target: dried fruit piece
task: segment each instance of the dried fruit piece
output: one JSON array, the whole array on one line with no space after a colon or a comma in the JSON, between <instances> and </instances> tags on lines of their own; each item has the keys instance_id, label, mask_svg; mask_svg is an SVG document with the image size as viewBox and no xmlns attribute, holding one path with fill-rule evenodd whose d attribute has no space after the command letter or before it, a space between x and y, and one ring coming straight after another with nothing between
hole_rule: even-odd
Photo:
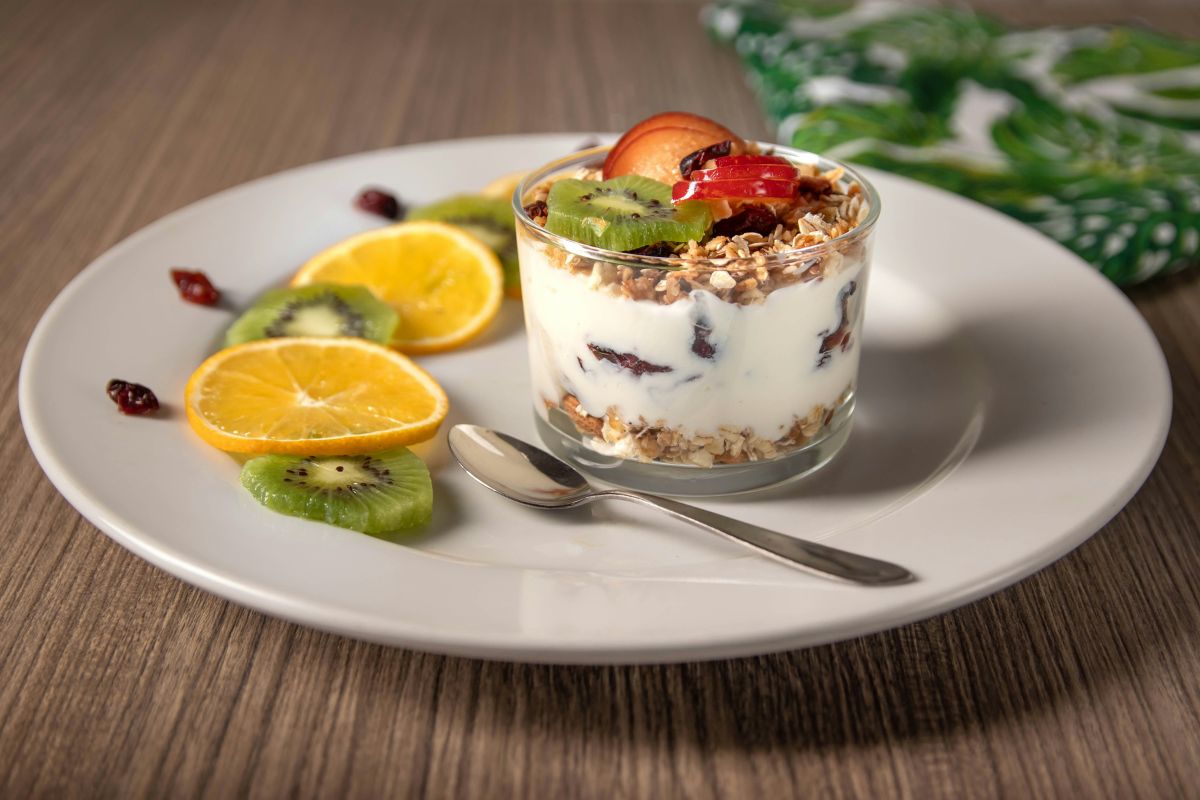
<instances>
[{"instance_id":1,"label":"dried fruit piece","mask_svg":"<svg viewBox=\"0 0 1200 800\"><path fill-rule=\"evenodd\" d=\"M545 218L548 213L547 203L541 199L523 207L525 212L531 219Z\"/></svg>"},{"instance_id":2,"label":"dried fruit piece","mask_svg":"<svg viewBox=\"0 0 1200 800\"><path fill-rule=\"evenodd\" d=\"M154 393L147 386L118 379L114 379L109 381L106 387L106 392L116 405L119 412L128 415L143 415L151 413L159 409L159 403Z\"/></svg>"},{"instance_id":3,"label":"dried fruit piece","mask_svg":"<svg viewBox=\"0 0 1200 800\"><path fill-rule=\"evenodd\" d=\"M220 293L203 272L175 268L170 271L171 280L176 284L182 299L195 304L210 306L220 302Z\"/></svg>"},{"instance_id":4,"label":"dried fruit piece","mask_svg":"<svg viewBox=\"0 0 1200 800\"><path fill-rule=\"evenodd\" d=\"M370 188L363 190L355 200L355 206L361 210L392 220L401 219L403 208L397 198L392 194L380 189Z\"/></svg>"},{"instance_id":5,"label":"dried fruit piece","mask_svg":"<svg viewBox=\"0 0 1200 800\"><path fill-rule=\"evenodd\" d=\"M850 281L839 291L840 315L838 323L832 330L822 333L822 339L817 366L823 367L831 360L833 351L837 348L843 352L847 350L851 344L850 298L857 291L857 281Z\"/></svg>"},{"instance_id":6,"label":"dried fruit piece","mask_svg":"<svg viewBox=\"0 0 1200 800\"><path fill-rule=\"evenodd\" d=\"M730 237L751 232L766 236L774 230L778 223L778 219L774 211L764 205L746 205L740 212L714 224L713 231L714 237L719 236Z\"/></svg>"},{"instance_id":7,"label":"dried fruit piece","mask_svg":"<svg viewBox=\"0 0 1200 800\"><path fill-rule=\"evenodd\" d=\"M713 359L716 352L715 346L710 343L709 337L713 331L711 327L706 320L701 319L694 324L693 329L693 335L692 352L704 359Z\"/></svg>"},{"instance_id":8,"label":"dried fruit piece","mask_svg":"<svg viewBox=\"0 0 1200 800\"><path fill-rule=\"evenodd\" d=\"M798 182L797 191L798 196L813 197L831 193L833 188L831 182L826 178L822 176L799 176L797 179Z\"/></svg>"},{"instance_id":9,"label":"dried fruit piece","mask_svg":"<svg viewBox=\"0 0 1200 800\"><path fill-rule=\"evenodd\" d=\"M588 343L587 348L597 360L610 362L621 368L629 371L638 377L648 373L662 373L674 371L672 367L654 364L639 358L631 353L620 353L611 349Z\"/></svg>"},{"instance_id":10,"label":"dried fruit piece","mask_svg":"<svg viewBox=\"0 0 1200 800\"><path fill-rule=\"evenodd\" d=\"M726 140L701 148L687 155L680 161L679 168L681 176L684 180L692 179L692 174L703 166L707 161L724 156L728 156L731 151L732 145L732 140Z\"/></svg>"}]
</instances>

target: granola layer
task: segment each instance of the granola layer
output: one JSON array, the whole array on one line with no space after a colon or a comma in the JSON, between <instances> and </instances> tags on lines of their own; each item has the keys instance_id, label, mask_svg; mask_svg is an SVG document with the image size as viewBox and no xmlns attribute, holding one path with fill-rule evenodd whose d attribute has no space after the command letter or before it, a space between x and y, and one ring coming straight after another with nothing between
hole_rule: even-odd
<instances>
[{"instance_id":1,"label":"granola layer","mask_svg":"<svg viewBox=\"0 0 1200 800\"><path fill-rule=\"evenodd\" d=\"M702 244L694 240L673 246L672 255L635 257L646 266L633 267L593 260L538 241L529 242L550 264L588 280L590 288L616 296L669 305L700 289L712 293L723 301L738 305L760 304L771 292L794 284L820 280L838 273L848 264L867 258L865 244L854 240L822 252L788 259L787 254L835 240L858 227L868 216L871 208L859 183L845 180L841 167L821 174L814 165L797 165L797 169L811 182L812 191L803 193L783 213L774 230L767 234L749 232L731 236L716 236ZM554 181L565 178L600 179L599 169L583 168L547 181L532 189L525 198L535 223L545 226L544 202Z\"/></svg>"},{"instance_id":2,"label":"granola layer","mask_svg":"<svg viewBox=\"0 0 1200 800\"><path fill-rule=\"evenodd\" d=\"M722 464L735 464L774 459L800 449L819 439L828 431L838 412L852 398L852 387L847 386L834 406L815 405L804 415L795 415L790 429L781 437L770 439L760 435L753 428L721 425L710 431L693 431L683 427L670 425L663 419L650 424L642 417L636 422L625 421L617 407L609 408L603 417L588 414L574 395L566 393L557 402L545 400L547 409L559 409L569 418L587 445L602 453L640 461L690 465L706 468Z\"/></svg>"}]
</instances>

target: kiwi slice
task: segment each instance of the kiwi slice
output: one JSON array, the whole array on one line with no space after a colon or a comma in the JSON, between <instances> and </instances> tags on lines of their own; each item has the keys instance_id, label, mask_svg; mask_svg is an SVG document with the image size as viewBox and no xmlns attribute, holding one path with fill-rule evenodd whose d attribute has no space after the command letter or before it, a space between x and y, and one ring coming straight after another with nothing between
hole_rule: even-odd
<instances>
[{"instance_id":1,"label":"kiwi slice","mask_svg":"<svg viewBox=\"0 0 1200 800\"><path fill-rule=\"evenodd\" d=\"M363 286L332 284L312 284L301 287L273 290L262 295L255 304L236 320L226 333L226 347L257 339L292 336L348 336L364 338L383 344L389 343L399 321L396 311Z\"/></svg>"},{"instance_id":2,"label":"kiwi slice","mask_svg":"<svg viewBox=\"0 0 1200 800\"><path fill-rule=\"evenodd\" d=\"M413 210L407 215L407 219L440 221L463 228L494 251L501 261L504 272L506 290L510 295L520 290L520 282L515 231L515 219L510 199L490 197L479 195L459 195Z\"/></svg>"},{"instance_id":3,"label":"kiwi slice","mask_svg":"<svg viewBox=\"0 0 1200 800\"><path fill-rule=\"evenodd\" d=\"M308 456L266 455L253 458L244 464L240 482L260 503L277 512L318 521L374 535L416 527L427 523L432 516L433 495L430 475L424 463L405 447L371 455L337 456Z\"/></svg>"},{"instance_id":4,"label":"kiwi slice","mask_svg":"<svg viewBox=\"0 0 1200 800\"><path fill-rule=\"evenodd\" d=\"M545 228L552 232L583 243L611 250L630 251L658 242L683 242L702 239L712 221L711 211L704 201L687 201L676 206L672 204L671 189L668 185L639 175L625 175L602 182L573 179L560 180L552 186L547 200L548 214Z\"/></svg>"}]
</instances>

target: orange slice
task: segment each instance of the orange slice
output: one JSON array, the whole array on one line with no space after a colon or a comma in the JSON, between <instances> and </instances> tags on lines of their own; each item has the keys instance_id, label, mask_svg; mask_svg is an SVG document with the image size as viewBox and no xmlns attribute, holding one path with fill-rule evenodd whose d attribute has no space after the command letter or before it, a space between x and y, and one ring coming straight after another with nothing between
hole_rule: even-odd
<instances>
[{"instance_id":1,"label":"orange slice","mask_svg":"<svg viewBox=\"0 0 1200 800\"><path fill-rule=\"evenodd\" d=\"M387 347L359 338L284 337L256 340L219 351L200 365L189 379L185 391L186 414L192 429L209 444L228 452L318 455L369 453L432 438L449 410L447 397L435 380L408 358Z\"/></svg>"},{"instance_id":2,"label":"orange slice","mask_svg":"<svg viewBox=\"0 0 1200 800\"><path fill-rule=\"evenodd\" d=\"M293 287L319 282L364 285L401 314L391 345L408 353L430 353L454 348L481 333L497 314L503 297L503 275L501 265L492 250L461 228L434 221L413 221L392 225L355 236L313 256L293 277Z\"/></svg>"}]
</instances>

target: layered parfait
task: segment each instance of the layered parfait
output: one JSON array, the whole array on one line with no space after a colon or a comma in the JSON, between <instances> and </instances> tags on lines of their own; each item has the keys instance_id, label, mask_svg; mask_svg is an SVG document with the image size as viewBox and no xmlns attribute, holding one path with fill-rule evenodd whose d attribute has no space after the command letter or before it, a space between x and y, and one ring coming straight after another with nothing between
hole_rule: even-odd
<instances>
[{"instance_id":1,"label":"layered parfait","mask_svg":"<svg viewBox=\"0 0 1200 800\"><path fill-rule=\"evenodd\" d=\"M596 468L653 464L713 490L728 491L770 483L824 464L844 441L853 407L871 231L879 206L872 189L851 170L812 154L744 140L722 125L695 115L675 112L654 116L634 126L611 148L597 148L568 156L529 175L517 191L517 234L535 406L544 438L553 449ZM656 471L635 467L616 480L667 489L663 484L639 479ZM738 478L718 482L711 476L724 467Z\"/></svg>"}]
</instances>

